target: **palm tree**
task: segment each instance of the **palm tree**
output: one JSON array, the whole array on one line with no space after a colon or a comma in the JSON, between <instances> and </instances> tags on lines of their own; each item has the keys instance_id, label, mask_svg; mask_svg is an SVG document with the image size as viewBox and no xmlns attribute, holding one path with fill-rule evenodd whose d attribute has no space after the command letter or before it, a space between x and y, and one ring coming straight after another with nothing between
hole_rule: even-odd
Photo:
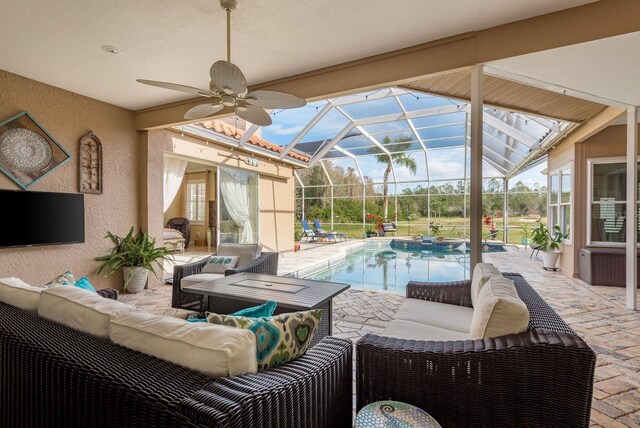
<instances>
[{"instance_id":1,"label":"palm tree","mask_svg":"<svg viewBox=\"0 0 640 428\"><path fill-rule=\"evenodd\" d=\"M383 217L388 221L388 205L389 201L388 194L388 182L389 176L392 171L392 163L398 165L406 167L415 175L417 170L417 165L415 160L412 156L404 152L410 148L412 139L407 136L396 137L393 141L386 135L381 143L385 146L394 143L394 150L397 153L392 153L391 156L384 154L380 154L376 156L376 162L387 165L383 178L383 199L384 213ZM403 142L408 142L404 144L395 144L396 143L402 143ZM372 148L371 151L373 151L377 148Z\"/></svg>"}]
</instances>

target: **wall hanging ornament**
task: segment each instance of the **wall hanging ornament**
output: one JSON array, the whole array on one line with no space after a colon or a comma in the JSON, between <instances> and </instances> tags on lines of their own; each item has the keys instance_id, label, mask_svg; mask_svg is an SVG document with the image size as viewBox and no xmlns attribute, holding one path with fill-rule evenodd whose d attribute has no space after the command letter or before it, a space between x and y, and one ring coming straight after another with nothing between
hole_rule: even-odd
<instances>
[{"instance_id":1,"label":"wall hanging ornament","mask_svg":"<svg viewBox=\"0 0 640 428\"><path fill-rule=\"evenodd\" d=\"M80 139L79 148L79 190L81 193L96 194L102 194L103 190L102 161L102 145L99 139L93 132L90 132Z\"/></svg>"},{"instance_id":2,"label":"wall hanging ornament","mask_svg":"<svg viewBox=\"0 0 640 428\"><path fill-rule=\"evenodd\" d=\"M69 160L71 156L55 139L48 131L44 128L27 112L22 112L0 123L0 170L23 189L27 190L45 176L59 167Z\"/></svg>"}]
</instances>

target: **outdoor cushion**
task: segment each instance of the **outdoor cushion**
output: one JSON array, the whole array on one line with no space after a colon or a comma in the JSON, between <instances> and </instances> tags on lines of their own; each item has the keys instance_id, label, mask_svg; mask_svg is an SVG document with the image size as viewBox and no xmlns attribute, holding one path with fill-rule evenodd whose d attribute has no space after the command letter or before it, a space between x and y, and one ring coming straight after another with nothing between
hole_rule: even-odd
<instances>
[{"instance_id":1,"label":"outdoor cushion","mask_svg":"<svg viewBox=\"0 0 640 428\"><path fill-rule=\"evenodd\" d=\"M44 285L44 288L49 288L74 285L75 281L74 277L71 271L67 271Z\"/></svg>"},{"instance_id":2,"label":"outdoor cushion","mask_svg":"<svg viewBox=\"0 0 640 428\"><path fill-rule=\"evenodd\" d=\"M275 310L277 306L277 302L270 300L260 305L239 310L230 315L237 316L241 316L251 318L269 317L273 316Z\"/></svg>"},{"instance_id":3,"label":"outdoor cushion","mask_svg":"<svg viewBox=\"0 0 640 428\"><path fill-rule=\"evenodd\" d=\"M9 277L0 279L0 301L16 307L33 313L37 313L38 304L40 299L40 295L43 290L43 288L32 286L15 277Z\"/></svg>"},{"instance_id":4,"label":"outdoor cushion","mask_svg":"<svg viewBox=\"0 0 640 428\"><path fill-rule=\"evenodd\" d=\"M223 243L218 246L217 255L222 256L238 256L239 258L236 266L241 267L250 263L259 257L262 252L262 246L259 244L233 244Z\"/></svg>"},{"instance_id":5,"label":"outdoor cushion","mask_svg":"<svg viewBox=\"0 0 640 428\"><path fill-rule=\"evenodd\" d=\"M437 341L464 340L470 339L468 333L464 333L432 326L411 321L397 319L393 319L382 334L384 336L412 340Z\"/></svg>"},{"instance_id":6,"label":"outdoor cushion","mask_svg":"<svg viewBox=\"0 0 640 428\"><path fill-rule=\"evenodd\" d=\"M239 256L229 256L213 255L208 258L205 265L203 267L201 273L220 273L224 274L227 269L232 269L236 266L238 262Z\"/></svg>"},{"instance_id":7,"label":"outdoor cushion","mask_svg":"<svg viewBox=\"0 0 640 428\"><path fill-rule=\"evenodd\" d=\"M144 311L136 311L118 315L112 319L109 330L111 342L195 370L212 377L225 377L257 372L255 336L249 331L202 323L190 323L179 318L154 315Z\"/></svg>"},{"instance_id":8,"label":"outdoor cushion","mask_svg":"<svg viewBox=\"0 0 640 428\"><path fill-rule=\"evenodd\" d=\"M180 284L181 290L188 286L204 282L212 281L218 279L223 278L225 274L217 273L202 273L200 274L196 274L185 277L180 280Z\"/></svg>"},{"instance_id":9,"label":"outdoor cushion","mask_svg":"<svg viewBox=\"0 0 640 428\"><path fill-rule=\"evenodd\" d=\"M62 286L42 290L38 307L38 315L49 320L59 323L76 330L104 339L109 339L109 323L112 316L126 312L134 311L135 307L110 299L106 299L95 293L78 287Z\"/></svg>"},{"instance_id":10,"label":"outdoor cushion","mask_svg":"<svg viewBox=\"0 0 640 428\"><path fill-rule=\"evenodd\" d=\"M477 298L479 293L481 289L489 279L492 276L496 275L501 276L501 272L492 264L488 263L479 263L475 266L472 277L471 290L471 296L472 306L475 307Z\"/></svg>"},{"instance_id":11,"label":"outdoor cushion","mask_svg":"<svg viewBox=\"0 0 640 428\"><path fill-rule=\"evenodd\" d=\"M89 281L87 277L85 276L76 281L74 285L77 287L90 291L94 293L97 293L96 289L93 286Z\"/></svg>"},{"instance_id":12,"label":"outdoor cushion","mask_svg":"<svg viewBox=\"0 0 640 428\"><path fill-rule=\"evenodd\" d=\"M512 280L499 276L493 276L480 290L474 310L470 331L471 339L493 338L510 334L518 334L527 330L529 319L529 312L527 306L520 298Z\"/></svg>"},{"instance_id":13,"label":"outdoor cushion","mask_svg":"<svg viewBox=\"0 0 640 428\"><path fill-rule=\"evenodd\" d=\"M256 337L256 356L259 370L266 370L280 365L304 355L310 344L320 323L322 312L321 308L308 311L280 314L272 317L252 318L228 315L221 315L213 313L207 313L207 318L210 323L250 330Z\"/></svg>"},{"instance_id":14,"label":"outdoor cushion","mask_svg":"<svg viewBox=\"0 0 640 428\"><path fill-rule=\"evenodd\" d=\"M473 308L429 301L419 299L407 298L393 318L429 325L435 327L459 332L469 334L473 313Z\"/></svg>"}]
</instances>

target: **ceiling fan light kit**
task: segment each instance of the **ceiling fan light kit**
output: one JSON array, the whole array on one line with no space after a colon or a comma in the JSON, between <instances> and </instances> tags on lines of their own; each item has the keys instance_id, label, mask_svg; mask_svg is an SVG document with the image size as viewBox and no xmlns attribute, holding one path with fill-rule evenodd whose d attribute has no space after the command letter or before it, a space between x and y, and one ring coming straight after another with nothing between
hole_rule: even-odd
<instances>
[{"instance_id":1,"label":"ceiling fan light kit","mask_svg":"<svg viewBox=\"0 0 640 428\"><path fill-rule=\"evenodd\" d=\"M227 19L227 59L215 62L210 69L210 91L179 84L158 81L139 79L137 81L144 84L182 92L216 100L211 103L200 104L190 109L185 113L184 118L188 120L200 119L214 114L226 107L235 107L235 115L258 126L269 126L272 122L270 115L264 109L285 109L302 107L306 105L306 101L302 98L288 93L269 90L259 90L248 92L246 78L240 69L231 62L231 27L230 20L231 12L237 7L237 0L220 0L221 7L226 11Z\"/></svg>"}]
</instances>

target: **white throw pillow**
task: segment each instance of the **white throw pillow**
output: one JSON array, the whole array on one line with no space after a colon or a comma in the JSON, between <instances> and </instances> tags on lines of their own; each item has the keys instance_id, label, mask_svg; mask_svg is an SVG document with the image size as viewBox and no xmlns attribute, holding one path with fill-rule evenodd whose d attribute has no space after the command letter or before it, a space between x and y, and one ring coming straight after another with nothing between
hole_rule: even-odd
<instances>
[{"instance_id":1,"label":"white throw pillow","mask_svg":"<svg viewBox=\"0 0 640 428\"><path fill-rule=\"evenodd\" d=\"M239 256L224 256L214 255L209 257L201 272L204 273L224 273L227 269L232 269L236 266L238 262Z\"/></svg>"},{"instance_id":2,"label":"white throw pillow","mask_svg":"<svg viewBox=\"0 0 640 428\"><path fill-rule=\"evenodd\" d=\"M483 286L478 296L472 319L470 330L470 339L493 338L510 334L518 334L527 330L529 319L529 312L527 306L519 297L516 289L512 281L501 276L493 276Z\"/></svg>"},{"instance_id":3,"label":"white throw pillow","mask_svg":"<svg viewBox=\"0 0 640 428\"><path fill-rule=\"evenodd\" d=\"M24 310L37 314L40 295L43 290L43 288L32 286L15 277L9 277L0 279L0 301Z\"/></svg>"},{"instance_id":4,"label":"white throw pillow","mask_svg":"<svg viewBox=\"0 0 640 428\"><path fill-rule=\"evenodd\" d=\"M132 306L110 299L104 298L90 291L75 287L56 287L43 290L38 307L39 316L91 335L105 339L109 339L109 324L111 317L119 314L137 310Z\"/></svg>"},{"instance_id":5,"label":"white throw pillow","mask_svg":"<svg viewBox=\"0 0 640 428\"><path fill-rule=\"evenodd\" d=\"M501 276L501 272L492 264L488 263L479 263L475 266L472 277L471 290L471 296L472 306L475 307L478 296L482 288L485 284L492 276L496 275Z\"/></svg>"},{"instance_id":6,"label":"white throw pillow","mask_svg":"<svg viewBox=\"0 0 640 428\"><path fill-rule=\"evenodd\" d=\"M257 372L255 334L249 330L239 329L207 323L191 323L178 318L154 315L143 311L137 311L118 315L112 319L110 327L110 337L113 342L122 346L195 370L212 377L225 377Z\"/></svg>"}]
</instances>

